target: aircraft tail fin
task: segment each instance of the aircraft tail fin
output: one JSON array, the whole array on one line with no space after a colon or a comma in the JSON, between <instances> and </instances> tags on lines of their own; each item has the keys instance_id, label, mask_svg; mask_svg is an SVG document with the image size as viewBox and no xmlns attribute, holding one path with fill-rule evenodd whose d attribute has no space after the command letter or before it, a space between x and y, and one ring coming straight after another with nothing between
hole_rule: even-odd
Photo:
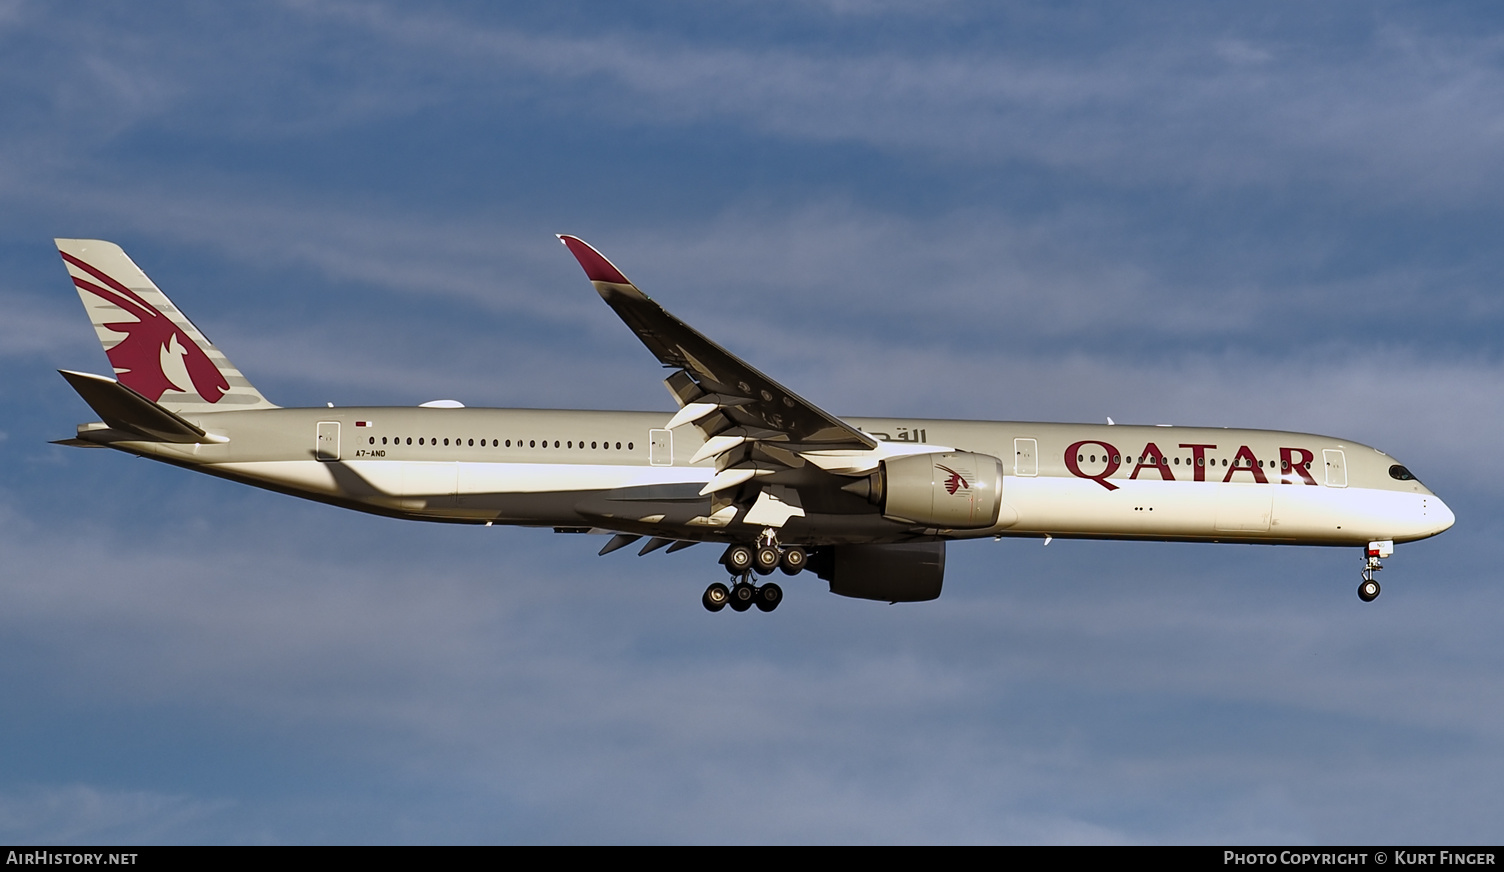
<instances>
[{"instance_id":1,"label":"aircraft tail fin","mask_svg":"<svg viewBox=\"0 0 1504 872\"><path fill-rule=\"evenodd\" d=\"M182 413L275 408L160 290L117 244L99 240L58 239L54 240L120 384L156 406L173 413Z\"/></svg>"}]
</instances>

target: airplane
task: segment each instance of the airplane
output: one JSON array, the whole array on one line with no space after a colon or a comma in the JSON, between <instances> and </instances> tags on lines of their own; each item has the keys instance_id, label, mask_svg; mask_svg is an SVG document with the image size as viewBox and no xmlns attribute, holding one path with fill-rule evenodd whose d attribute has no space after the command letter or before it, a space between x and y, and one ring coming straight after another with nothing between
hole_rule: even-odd
<instances>
[{"instance_id":1,"label":"airplane","mask_svg":"<svg viewBox=\"0 0 1504 872\"><path fill-rule=\"evenodd\" d=\"M63 369L60 373L100 418L57 444L109 448L272 491L393 518L481 525L505 524L609 535L602 556L646 538L639 555L717 542L728 580L707 586L701 602L709 611L775 610L784 591L767 576L811 571L837 595L896 603L934 600L942 591L947 541L1012 537L1277 544L1362 548L1360 599L1369 603L1381 593L1375 575L1396 545L1437 535L1453 525L1454 513L1394 457L1357 442L1304 433L1218 428L882 418L837 417L799 396L661 308L594 248L575 236L559 236L599 294L670 373L664 382L679 407L677 413L469 408L449 399L408 407L280 408L265 398L114 242L57 238L56 244L113 369L113 377Z\"/></svg>"}]
</instances>

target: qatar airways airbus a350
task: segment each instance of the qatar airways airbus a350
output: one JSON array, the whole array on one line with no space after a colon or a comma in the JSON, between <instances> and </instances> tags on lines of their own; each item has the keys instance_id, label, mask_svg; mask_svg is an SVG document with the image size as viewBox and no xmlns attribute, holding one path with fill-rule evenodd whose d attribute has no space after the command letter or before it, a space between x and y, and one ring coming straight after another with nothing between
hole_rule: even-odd
<instances>
[{"instance_id":1,"label":"qatar airways airbus a350","mask_svg":"<svg viewBox=\"0 0 1504 872\"><path fill-rule=\"evenodd\" d=\"M701 598L707 610L774 610L784 594L766 575L811 570L839 595L892 602L932 600L940 595L947 541L1003 536L1344 546L1362 550L1361 600L1372 601L1381 591L1373 576L1396 544L1433 536L1451 527L1455 515L1396 459L1363 444L1312 434L1238 429L838 417L805 400L665 311L585 241L560 236L603 299L672 374L664 381L679 406L678 413L466 408L447 400L416 407L280 408L272 403L186 318L116 244L95 240L58 239L58 248L113 368L114 376L61 372L100 418L61 444L115 449L273 491L376 514L416 520L545 527L560 532L610 534L602 555L646 538L639 554L717 542L729 581L710 584Z\"/></svg>"}]
</instances>

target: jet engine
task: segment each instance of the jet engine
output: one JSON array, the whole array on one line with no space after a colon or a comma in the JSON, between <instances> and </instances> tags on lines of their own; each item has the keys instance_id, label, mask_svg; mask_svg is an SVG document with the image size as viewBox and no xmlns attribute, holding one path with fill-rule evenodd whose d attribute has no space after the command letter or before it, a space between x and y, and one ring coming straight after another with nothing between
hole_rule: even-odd
<instances>
[{"instance_id":1,"label":"jet engine","mask_svg":"<svg viewBox=\"0 0 1504 872\"><path fill-rule=\"evenodd\" d=\"M846 490L857 493L880 507L883 515L892 520L905 521L931 528L954 529L985 529L997 524L1002 506L1003 464L997 457L969 452L945 452L898 457L882 461L877 472Z\"/></svg>"},{"instance_id":2,"label":"jet engine","mask_svg":"<svg viewBox=\"0 0 1504 872\"><path fill-rule=\"evenodd\" d=\"M809 565L819 577L829 582L831 592L842 596L889 602L916 602L934 600L940 596L943 580L945 557L945 541L915 543L860 545L840 545L818 549L810 555Z\"/></svg>"}]
</instances>

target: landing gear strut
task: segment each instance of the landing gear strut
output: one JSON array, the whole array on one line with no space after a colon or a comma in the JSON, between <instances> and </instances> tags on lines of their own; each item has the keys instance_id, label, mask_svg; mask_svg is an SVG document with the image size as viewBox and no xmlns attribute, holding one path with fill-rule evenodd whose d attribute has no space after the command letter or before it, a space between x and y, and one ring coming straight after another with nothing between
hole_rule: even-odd
<instances>
[{"instance_id":1,"label":"landing gear strut","mask_svg":"<svg viewBox=\"0 0 1504 872\"><path fill-rule=\"evenodd\" d=\"M1369 543L1365 552L1362 580L1358 588L1358 597L1364 602L1372 602L1381 594L1381 587L1374 577L1375 573L1383 569L1381 559L1390 556L1393 552L1393 540L1383 540Z\"/></svg>"},{"instance_id":2,"label":"landing gear strut","mask_svg":"<svg viewBox=\"0 0 1504 872\"><path fill-rule=\"evenodd\" d=\"M807 552L799 546L779 546L774 530L764 530L755 546L736 544L729 546L722 556L720 561L732 575L731 586L717 582L710 585L702 597L702 603L708 611L717 612L729 605L733 611L745 612L755 605L759 611L771 612L783 601L783 592L780 586L771 582L759 585L754 582L755 576L767 575L778 569L790 576L798 574L806 567L808 560Z\"/></svg>"}]
</instances>

